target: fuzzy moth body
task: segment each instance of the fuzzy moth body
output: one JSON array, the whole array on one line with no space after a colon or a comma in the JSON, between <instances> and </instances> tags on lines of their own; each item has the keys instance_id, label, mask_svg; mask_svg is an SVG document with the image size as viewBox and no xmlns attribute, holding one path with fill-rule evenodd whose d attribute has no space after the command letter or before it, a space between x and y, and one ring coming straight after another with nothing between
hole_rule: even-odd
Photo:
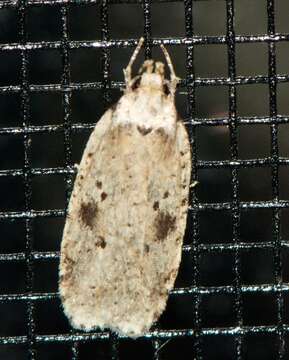
<instances>
[{"instance_id":1,"label":"fuzzy moth body","mask_svg":"<svg viewBox=\"0 0 289 360\"><path fill-rule=\"evenodd\" d=\"M125 72L126 91L114 107L106 111L95 127L86 146L78 171L70 201L61 247L59 289L64 310L73 327L87 331L98 328L109 328L121 334L132 337L142 336L159 317L165 308L169 291L173 288L181 259L182 243L186 225L191 167L191 157L189 139L183 123L178 118L174 102L174 97L177 81L169 56L163 47L171 72L170 81L164 79L164 66L161 62L145 61L138 76L131 79L131 66L142 44L142 38Z\"/></svg>"}]
</instances>

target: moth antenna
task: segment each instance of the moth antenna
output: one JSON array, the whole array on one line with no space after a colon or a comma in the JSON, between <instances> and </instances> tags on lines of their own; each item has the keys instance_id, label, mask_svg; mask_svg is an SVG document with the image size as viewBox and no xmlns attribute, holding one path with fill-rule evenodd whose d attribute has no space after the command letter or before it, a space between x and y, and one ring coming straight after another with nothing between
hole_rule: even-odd
<instances>
[{"instance_id":1,"label":"moth antenna","mask_svg":"<svg viewBox=\"0 0 289 360\"><path fill-rule=\"evenodd\" d=\"M142 36L139 40L138 44L133 53L127 66L124 70L124 76L127 89L131 87L131 80L132 80L131 76L132 66L138 54L139 53L144 42L144 38Z\"/></svg>"},{"instance_id":2,"label":"moth antenna","mask_svg":"<svg viewBox=\"0 0 289 360\"><path fill-rule=\"evenodd\" d=\"M167 50L163 44L160 45L160 46L163 52L168 66L170 71L170 91L173 96L175 92L177 85L180 80L180 78L176 76L172 61L170 56Z\"/></svg>"}]
</instances>

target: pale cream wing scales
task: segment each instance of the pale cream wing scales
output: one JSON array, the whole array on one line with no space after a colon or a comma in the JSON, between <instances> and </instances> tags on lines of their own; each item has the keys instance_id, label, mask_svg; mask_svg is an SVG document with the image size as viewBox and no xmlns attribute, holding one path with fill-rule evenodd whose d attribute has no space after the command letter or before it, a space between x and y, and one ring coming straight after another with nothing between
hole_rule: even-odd
<instances>
[{"instance_id":1,"label":"pale cream wing scales","mask_svg":"<svg viewBox=\"0 0 289 360\"><path fill-rule=\"evenodd\" d=\"M107 120L107 125L100 123L101 127L93 132L94 140L90 139L84 154L70 206L71 211L66 224L62 249L60 291L63 299L64 309L74 326L88 330L97 326L104 327L108 326L126 334L138 335L149 329L152 323L164 309L167 298L167 292L173 285L180 260L182 239L186 220L184 198L188 197L189 178L184 173L182 159L190 159L181 154L183 147L187 150L188 144L182 147L181 140L188 142L185 130L177 124L177 138L171 139L163 132L155 130L144 137L134 126L116 127L110 126L111 115ZM75 240L74 235L82 233L81 237Z\"/></svg>"}]
</instances>

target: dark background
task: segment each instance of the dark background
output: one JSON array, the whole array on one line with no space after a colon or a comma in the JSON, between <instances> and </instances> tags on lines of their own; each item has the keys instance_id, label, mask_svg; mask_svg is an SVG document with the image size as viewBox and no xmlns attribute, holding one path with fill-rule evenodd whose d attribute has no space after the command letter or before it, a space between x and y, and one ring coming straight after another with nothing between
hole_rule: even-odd
<instances>
[{"instance_id":1,"label":"dark background","mask_svg":"<svg viewBox=\"0 0 289 360\"><path fill-rule=\"evenodd\" d=\"M87 1L80 4L55 5L47 4L30 5L23 11L12 4L0 5L0 254L0 271L0 358L4 360L37 359L41 360L72 359L153 359L258 360L287 359L289 355L289 298L288 294L289 270L289 167L288 115L289 111L289 41L275 42L276 72L280 77L274 94L268 83L269 59L269 46L267 41L240 41L235 44L236 100L237 129L227 126L230 119L229 86L225 83L230 73L227 42L209 40L227 34L227 6L232 1L192 1L193 34L203 40L193 47L193 67L188 66L185 40L188 30L189 2L151 2L147 16L141 3L122 3L105 6ZM188 127L194 148L195 177L199 182L191 199L192 208L189 217L182 262L175 289L169 299L167 308L156 326L157 330L177 330L152 337L145 337L137 340L119 339L105 335L99 340L87 339L75 344L69 338L45 339L45 335L74 334L63 313L57 296L58 268L57 252L60 247L69 183L73 178L73 164L79 162L86 142L93 126L106 109L120 97L123 78L122 70L128 62L134 47L114 46L104 51L90 42L105 38L114 40L137 39L144 34L144 28L149 39L178 39L179 43L167 46L173 60L177 74L184 80L177 94L177 107ZM235 0L235 35L264 35L268 33L268 7L273 1L257 0ZM276 101L278 120L277 144L281 162L272 183L272 168L270 161L275 128L269 125L273 107L272 96ZM289 34L288 0L278 0L274 7L276 33ZM67 11L67 35L73 46L67 50L68 58L63 57L63 14ZM22 57L20 44L24 38L34 46L27 50L27 74L23 77ZM237 147L239 164L232 185L232 155ZM192 73L196 82L189 94L185 81ZM151 46L153 58L164 60L158 46ZM235 193L239 207L232 212L229 207ZM63 77L63 62L67 61L66 76L70 68L70 79ZM21 17L24 13L26 35L21 34ZM72 84L68 98L62 92L66 84ZM271 204L273 199L283 206L278 212ZM279 294L272 289L278 283L284 285ZM239 337L237 325L243 325L244 335ZM135 69L145 59L142 51ZM26 97L21 86L31 86ZM164 346L157 352L157 337ZM101 84L109 85L107 91L101 90ZM25 295L34 294L30 303ZM22 174L26 163L27 178ZM274 189L279 191L279 203ZM105 67L108 76L102 75Z\"/></svg>"}]
</instances>

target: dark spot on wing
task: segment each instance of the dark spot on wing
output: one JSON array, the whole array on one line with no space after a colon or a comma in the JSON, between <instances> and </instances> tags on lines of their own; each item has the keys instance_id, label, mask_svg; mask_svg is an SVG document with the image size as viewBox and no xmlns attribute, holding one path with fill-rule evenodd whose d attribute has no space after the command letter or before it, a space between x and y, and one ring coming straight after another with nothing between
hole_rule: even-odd
<instances>
[{"instance_id":1,"label":"dark spot on wing","mask_svg":"<svg viewBox=\"0 0 289 360\"><path fill-rule=\"evenodd\" d=\"M103 250L106 246L106 242L104 237L100 236L99 236L97 241L95 242L95 246L97 247L101 247Z\"/></svg>"},{"instance_id":2,"label":"dark spot on wing","mask_svg":"<svg viewBox=\"0 0 289 360\"><path fill-rule=\"evenodd\" d=\"M103 192L101 194L101 201L104 201L107 197L107 193Z\"/></svg>"},{"instance_id":3,"label":"dark spot on wing","mask_svg":"<svg viewBox=\"0 0 289 360\"><path fill-rule=\"evenodd\" d=\"M138 124L137 128L140 133L144 136L148 134L152 131L152 128L147 128L143 126L139 126Z\"/></svg>"},{"instance_id":4,"label":"dark spot on wing","mask_svg":"<svg viewBox=\"0 0 289 360\"><path fill-rule=\"evenodd\" d=\"M166 191L163 196L164 199L168 198L169 194L169 193L170 192Z\"/></svg>"},{"instance_id":5,"label":"dark spot on wing","mask_svg":"<svg viewBox=\"0 0 289 360\"><path fill-rule=\"evenodd\" d=\"M159 203L158 201L154 202L153 207L153 208L155 211L159 209Z\"/></svg>"},{"instance_id":6,"label":"dark spot on wing","mask_svg":"<svg viewBox=\"0 0 289 360\"><path fill-rule=\"evenodd\" d=\"M80 207L79 214L80 218L84 225L88 226L88 227L92 228L94 223L97 216L98 210L97 204L93 202L90 202L86 203L82 203Z\"/></svg>"},{"instance_id":7,"label":"dark spot on wing","mask_svg":"<svg viewBox=\"0 0 289 360\"><path fill-rule=\"evenodd\" d=\"M145 244L144 249L146 253L149 253L150 249L149 245Z\"/></svg>"},{"instance_id":8,"label":"dark spot on wing","mask_svg":"<svg viewBox=\"0 0 289 360\"><path fill-rule=\"evenodd\" d=\"M170 93L170 92L169 88L167 84L164 84L163 87L163 92L167 95L171 94Z\"/></svg>"},{"instance_id":9,"label":"dark spot on wing","mask_svg":"<svg viewBox=\"0 0 289 360\"><path fill-rule=\"evenodd\" d=\"M169 213L161 212L159 212L155 219L155 221L156 237L158 241L161 241L165 239L171 231L175 230L176 226L175 224L176 222L176 217L171 216Z\"/></svg>"},{"instance_id":10,"label":"dark spot on wing","mask_svg":"<svg viewBox=\"0 0 289 360\"><path fill-rule=\"evenodd\" d=\"M167 134L165 130L166 129L159 127L161 128L157 128L155 131L156 133L162 137L167 138Z\"/></svg>"},{"instance_id":11,"label":"dark spot on wing","mask_svg":"<svg viewBox=\"0 0 289 360\"><path fill-rule=\"evenodd\" d=\"M102 182L100 181L96 181L96 185L98 189L101 189L102 187Z\"/></svg>"},{"instance_id":12,"label":"dark spot on wing","mask_svg":"<svg viewBox=\"0 0 289 360\"><path fill-rule=\"evenodd\" d=\"M89 152L91 153L88 153L88 157L92 157L93 153Z\"/></svg>"},{"instance_id":13,"label":"dark spot on wing","mask_svg":"<svg viewBox=\"0 0 289 360\"><path fill-rule=\"evenodd\" d=\"M187 201L187 199L185 198L183 199L182 200L181 205L184 205L182 206L186 205Z\"/></svg>"}]
</instances>

